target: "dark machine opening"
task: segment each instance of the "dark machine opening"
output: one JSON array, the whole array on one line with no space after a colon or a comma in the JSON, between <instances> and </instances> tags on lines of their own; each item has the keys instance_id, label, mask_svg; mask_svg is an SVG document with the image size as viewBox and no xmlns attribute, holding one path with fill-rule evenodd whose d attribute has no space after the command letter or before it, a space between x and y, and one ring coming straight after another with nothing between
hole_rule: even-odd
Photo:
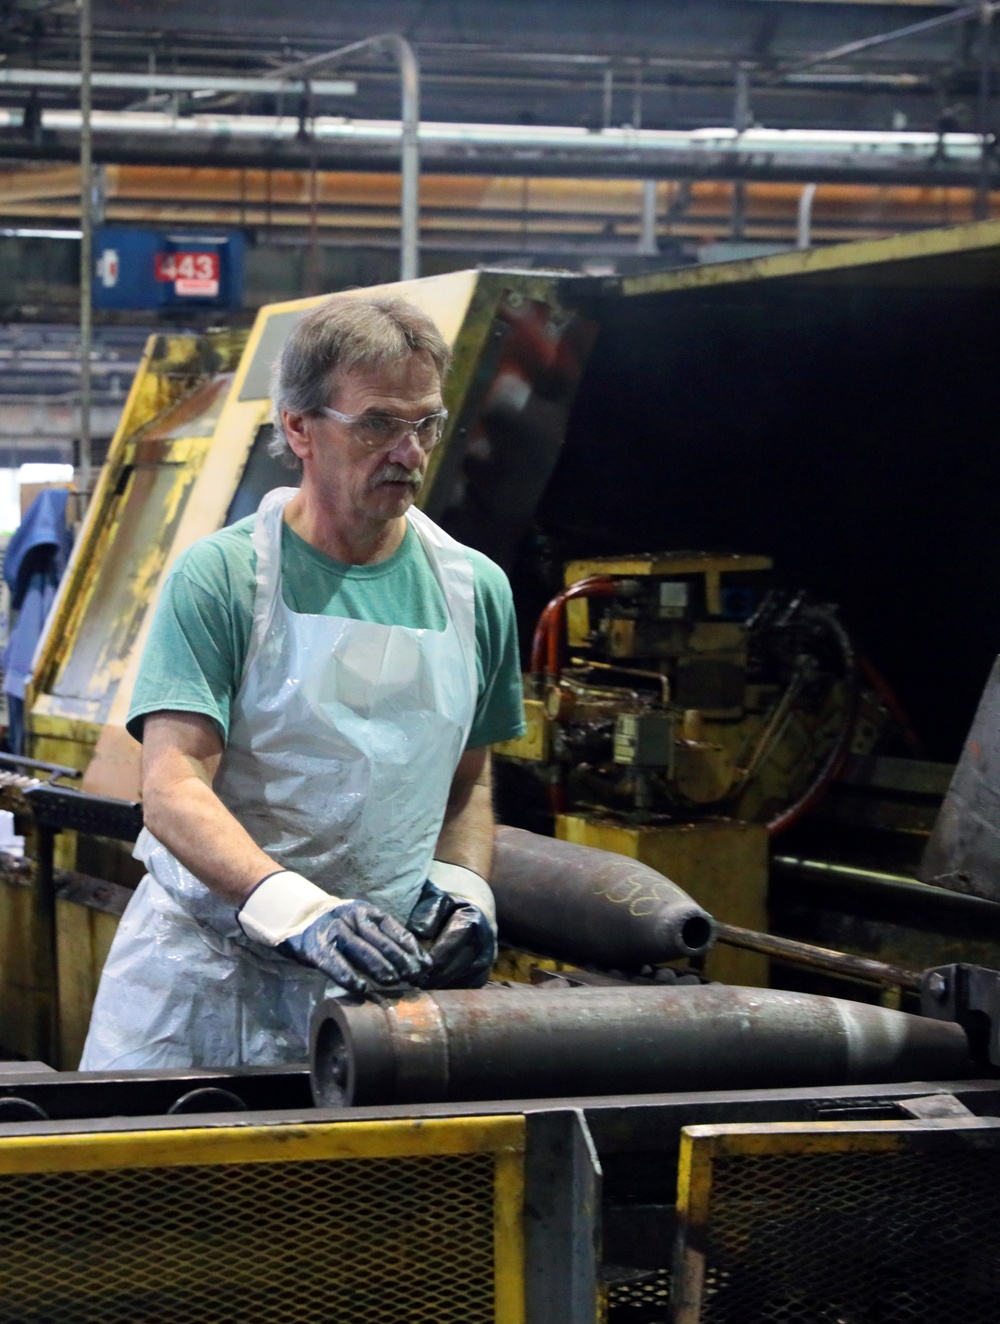
<instances>
[{"instance_id":1,"label":"dark machine opening","mask_svg":"<svg viewBox=\"0 0 1000 1324\"><path fill-rule=\"evenodd\" d=\"M1000 523L996 515L1000 453L991 436L998 395L994 350L1000 328L1000 307L989 285L936 283L932 264L908 264L907 285L885 268L858 268L833 275L761 280L610 300L599 311L601 329L570 419L567 442L537 514L542 546L554 569L573 556L682 549L734 550L773 556L777 583L841 605L841 620L899 695L931 758L956 759L1000 641L1000 623L992 606L1000 597ZM531 594L526 573L514 571L526 615Z\"/></svg>"}]
</instances>

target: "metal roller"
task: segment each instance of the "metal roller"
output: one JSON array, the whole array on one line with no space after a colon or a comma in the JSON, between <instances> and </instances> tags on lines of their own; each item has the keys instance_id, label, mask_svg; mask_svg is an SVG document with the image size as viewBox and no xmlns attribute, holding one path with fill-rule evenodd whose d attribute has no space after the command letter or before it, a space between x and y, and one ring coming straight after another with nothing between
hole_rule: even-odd
<instances>
[{"instance_id":1,"label":"metal roller","mask_svg":"<svg viewBox=\"0 0 1000 1324\"><path fill-rule=\"evenodd\" d=\"M705 952L715 939L713 918L673 882L652 868L617 853L561 841L514 828L497 827L491 884L496 900L499 932L503 941L548 956L615 969L631 969Z\"/></svg>"},{"instance_id":2,"label":"metal roller","mask_svg":"<svg viewBox=\"0 0 1000 1324\"><path fill-rule=\"evenodd\" d=\"M576 1096L745 1088L772 1088L968 1078L976 1074L963 1031L958 1026L866 1004L779 990L707 985L695 987L640 987L538 988L514 986L408 994L398 999L356 1003L331 999L317 1008L312 1027L312 1085L317 1105L332 1106Z\"/></svg>"}]
</instances>

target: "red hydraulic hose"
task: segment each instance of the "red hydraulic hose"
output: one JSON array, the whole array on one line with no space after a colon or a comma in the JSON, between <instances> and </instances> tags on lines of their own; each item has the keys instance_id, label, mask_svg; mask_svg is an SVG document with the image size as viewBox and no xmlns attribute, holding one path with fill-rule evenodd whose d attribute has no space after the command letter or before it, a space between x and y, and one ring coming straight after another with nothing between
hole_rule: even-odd
<instances>
[{"instance_id":1,"label":"red hydraulic hose","mask_svg":"<svg viewBox=\"0 0 1000 1324\"><path fill-rule=\"evenodd\" d=\"M913 754L920 759L926 756L926 750L896 692L870 659L863 654L859 654L857 659L860 670L899 728L903 739Z\"/></svg>"},{"instance_id":2,"label":"red hydraulic hose","mask_svg":"<svg viewBox=\"0 0 1000 1324\"><path fill-rule=\"evenodd\" d=\"M591 576L575 583L552 599L545 607L540 615L533 638L530 662L530 672L535 676L545 675L550 680L558 679L561 672L560 654L561 650L563 617L566 602L581 597L609 596L614 592L615 580L605 576Z\"/></svg>"},{"instance_id":3,"label":"red hydraulic hose","mask_svg":"<svg viewBox=\"0 0 1000 1324\"><path fill-rule=\"evenodd\" d=\"M561 673L560 651L565 603L575 598L593 596L610 596L614 590L614 580L604 576L593 576L576 582L551 600L540 615L533 638L530 660L530 671L534 679L556 681ZM566 794L560 770L559 777L548 785L547 794L550 812L557 817L566 811Z\"/></svg>"},{"instance_id":4,"label":"red hydraulic hose","mask_svg":"<svg viewBox=\"0 0 1000 1324\"><path fill-rule=\"evenodd\" d=\"M786 831L819 803L841 772L849 755L861 707L861 687L856 654L848 635L832 611L819 607L812 607L808 614L824 624L832 636L842 655L848 690L847 706L841 731L829 755L813 781L796 802L781 812L766 825L769 836L776 836Z\"/></svg>"}]
</instances>

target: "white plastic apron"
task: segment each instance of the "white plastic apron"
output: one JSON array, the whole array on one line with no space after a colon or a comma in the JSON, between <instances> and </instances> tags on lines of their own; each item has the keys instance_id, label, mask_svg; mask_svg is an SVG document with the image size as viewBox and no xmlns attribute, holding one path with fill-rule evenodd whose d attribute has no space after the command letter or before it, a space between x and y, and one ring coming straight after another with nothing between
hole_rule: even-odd
<instances>
[{"instance_id":1,"label":"white plastic apron","mask_svg":"<svg viewBox=\"0 0 1000 1324\"><path fill-rule=\"evenodd\" d=\"M478 695L473 568L463 548L416 509L407 515L443 591L449 620L443 632L296 613L286 607L281 590L281 537L284 508L296 489L269 492L258 509L253 537L257 574L252 637L214 790L265 852L334 895L367 898L405 922L427 876L452 780L471 727ZM336 990L324 976L249 943L236 922L234 908L215 896L145 829L134 851L149 869L122 918L102 975L81 1068L91 1070L281 1063L305 1059L310 1012L318 995Z\"/></svg>"}]
</instances>

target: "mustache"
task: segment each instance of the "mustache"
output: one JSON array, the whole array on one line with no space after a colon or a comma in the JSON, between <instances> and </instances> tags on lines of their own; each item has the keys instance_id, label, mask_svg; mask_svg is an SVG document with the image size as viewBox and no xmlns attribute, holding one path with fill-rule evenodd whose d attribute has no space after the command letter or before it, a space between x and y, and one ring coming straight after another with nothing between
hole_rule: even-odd
<instances>
[{"instance_id":1,"label":"mustache","mask_svg":"<svg viewBox=\"0 0 1000 1324\"><path fill-rule=\"evenodd\" d=\"M389 483L406 483L413 487L414 491L418 493L423 484L424 477L420 470L412 470L398 463L387 462L374 472L368 481L368 486L371 491L379 486Z\"/></svg>"}]
</instances>

